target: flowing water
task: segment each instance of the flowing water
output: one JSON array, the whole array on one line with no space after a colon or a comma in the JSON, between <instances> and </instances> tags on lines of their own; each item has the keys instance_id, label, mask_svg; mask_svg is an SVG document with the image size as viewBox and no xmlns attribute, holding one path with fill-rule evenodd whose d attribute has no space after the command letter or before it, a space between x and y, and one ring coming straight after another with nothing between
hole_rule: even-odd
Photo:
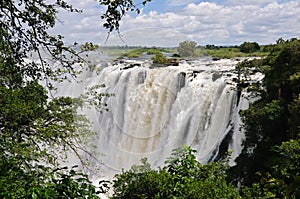
<instances>
[{"instance_id":1,"label":"flowing water","mask_svg":"<svg viewBox=\"0 0 300 199\"><path fill-rule=\"evenodd\" d=\"M238 61L228 59L213 61L209 59L202 59L187 62L183 61L179 66L153 67L147 62L129 62L113 64L98 64L92 71L88 70L81 75L82 84L68 83L59 86L59 94L77 96L85 91L89 87L99 84L105 84L106 88L101 88L98 92L111 93L115 95L105 99L109 110L101 113L93 109L84 110L88 117L93 123L93 130L97 132L97 136L94 140L95 150L105 155L98 157L105 163L101 167L104 176L110 176L118 172L123 168L128 170L133 164L137 164L142 157L147 157L152 166L161 166L174 148L178 148L184 144L190 146L198 151L196 155L200 162L205 163L211 161L219 156L220 146L226 144L228 149L233 149L233 160L240 153L243 136L239 130L240 120L237 113L244 102L238 99L235 85L231 80L236 76L231 72ZM91 160L92 165L99 164L95 161ZM223 142L225 138L230 141Z\"/></svg>"}]
</instances>

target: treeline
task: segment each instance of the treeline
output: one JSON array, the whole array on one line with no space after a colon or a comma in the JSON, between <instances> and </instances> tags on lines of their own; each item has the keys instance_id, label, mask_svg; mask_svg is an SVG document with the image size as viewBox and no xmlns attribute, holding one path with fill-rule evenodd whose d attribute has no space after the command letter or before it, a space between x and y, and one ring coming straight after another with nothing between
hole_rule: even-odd
<instances>
[{"instance_id":1,"label":"treeline","mask_svg":"<svg viewBox=\"0 0 300 199\"><path fill-rule=\"evenodd\" d=\"M210 56L216 59L228 58L245 57L263 57L268 55L272 48L273 44L267 45L260 45L256 42L244 42L240 45L230 46L223 46L209 45L203 46L199 45L194 41L185 40L179 43L177 47L170 48L152 47L130 46L106 47L100 47L104 50L114 51L118 51L122 54L118 58L138 58L144 53L155 55L158 53L163 52L170 53L170 57L185 58L195 58L199 57Z\"/></svg>"}]
</instances>

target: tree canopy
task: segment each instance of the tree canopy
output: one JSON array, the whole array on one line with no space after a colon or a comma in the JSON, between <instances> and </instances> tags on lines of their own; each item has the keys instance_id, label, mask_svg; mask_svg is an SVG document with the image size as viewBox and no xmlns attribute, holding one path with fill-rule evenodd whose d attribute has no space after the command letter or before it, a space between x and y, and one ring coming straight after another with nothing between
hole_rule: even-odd
<instances>
[{"instance_id":1,"label":"tree canopy","mask_svg":"<svg viewBox=\"0 0 300 199\"><path fill-rule=\"evenodd\" d=\"M241 44L239 48L241 52L248 53L254 52L259 50L260 48L259 44L256 42L243 42L245 43Z\"/></svg>"}]
</instances>

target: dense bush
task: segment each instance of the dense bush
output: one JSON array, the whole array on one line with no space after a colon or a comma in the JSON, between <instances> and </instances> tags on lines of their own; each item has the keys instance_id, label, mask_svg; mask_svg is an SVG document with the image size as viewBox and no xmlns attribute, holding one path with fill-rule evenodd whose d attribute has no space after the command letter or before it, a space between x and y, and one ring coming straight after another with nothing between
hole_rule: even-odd
<instances>
[{"instance_id":1,"label":"dense bush","mask_svg":"<svg viewBox=\"0 0 300 199\"><path fill-rule=\"evenodd\" d=\"M164 167L156 170L152 169L145 159L142 160L142 165L135 165L129 171L124 171L120 174L116 175L113 181L113 194L111 198L163 198L231 198L233 199L240 198L238 191L234 186L226 182L226 165L216 161L206 165L201 165L196 159L194 153L197 152L189 147L185 146L184 147L173 150L172 155L168 158Z\"/></svg>"},{"instance_id":2,"label":"dense bush","mask_svg":"<svg viewBox=\"0 0 300 199\"><path fill-rule=\"evenodd\" d=\"M245 53L249 53L254 52L259 50L260 48L259 44L256 42L244 42L244 43L240 45L240 51Z\"/></svg>"},{"instance_id":3,"label":"dense bush","mask_svg":"<svg viewBox=\"0 0 300 199\"><path fill-rule=\"evenodd\" d=\"M168 61L168 59L160 52L158 52L151 58L154 64L161 64L166 65Z\"/></svg>"}]
</instances>

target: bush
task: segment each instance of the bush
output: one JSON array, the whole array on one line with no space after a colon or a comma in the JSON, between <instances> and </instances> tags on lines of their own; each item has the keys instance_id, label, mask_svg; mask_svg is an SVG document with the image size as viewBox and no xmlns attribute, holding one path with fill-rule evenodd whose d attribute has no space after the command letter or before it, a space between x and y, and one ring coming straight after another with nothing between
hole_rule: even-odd
<instances>
[{"instance_id":1,"label":"bush","mask_svg":"<svg viewBox=\"0 0 300 199\"><path fill-rule=\"evenodd\" d=\"M128 171L123 171L123 173L115 176L113 183L113 190L114 192L112 198L240 198L237 189L230 184L226 182L226 166L219 162L213 162L207 165L201 165L196 159L194 154L196 151L186 146L174 150L170 158L167 159L166 166L161 169L155 170L151 169L145 158L142 161L142 165L135 165Z\"/></svg>"},{"instance_id":2,"label":"bush","mask_svg":"<svg viewBox=\"0 0 300 199\"><path fill-rule=\"evenodd\" d=\"M256 42L244 42L244 43L240 45L240 51L245 53L249 53L254 52L260 50L260 47L258 43Z\"/></svg>"},{"instance_id":3,"label":"bush","mask_svg":"<svg viewBox=\"0 0 300 199\"><path fill-rule=\"evenodd\" d=\"M164 56L161 52L157 52L155 55L155 56L152 57L152 60L154 64L162 64L166 65L168 61L166 57L167 56Z\"/></svg>"},{"instance_id":4,"label":"bush","mask_svg":"<svg viewBox=\"0 0 300 199\"><path fill-rule=\"evenodd\" d=\"M197 43L193 41L184 41L179 43L179 46L177 50L180 56L183 57L192 57L196 56L197 52L196 54L196 47Z\"/></svg>"}]
</instances>

